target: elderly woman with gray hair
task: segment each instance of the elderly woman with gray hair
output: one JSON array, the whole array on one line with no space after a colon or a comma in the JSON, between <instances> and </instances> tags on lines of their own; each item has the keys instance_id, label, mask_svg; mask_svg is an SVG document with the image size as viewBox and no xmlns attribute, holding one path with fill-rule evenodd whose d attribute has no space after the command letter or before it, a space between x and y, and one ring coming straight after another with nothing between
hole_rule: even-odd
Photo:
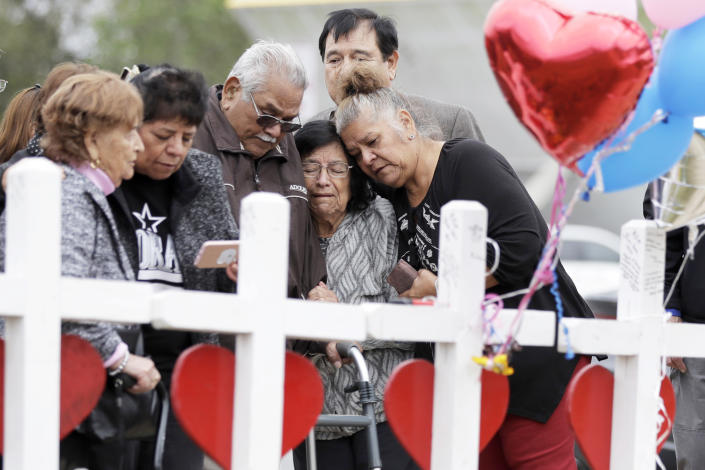
<instances>
[{"instance_id":1,"label":"elderly woman with gray hair","mask_svg":"<svg viewBox=\"0 0 705 470\"><path fill-rule=\"evenodd\" d=\"M346 152L332 122L320 120L307 123L294 137L300 154L311 214L326 262L328 281L319 283L309 294L309 299L357 304L365 302L386 302L397 295L394 289L386 280L397 261L397 229L393 208L389 201L375 195L365 175ZM375 404L375 412L382 464L386 470L409 470L417 468L394 436L386 420L381 399L389 376L397 365L413 356L413 344L369 339L361 344L376 396L381 400ZM354 427L327 427L316 430L316 459L320 469L343 470L368 469L365 431ZM355 367L342 361L335 350L335 343L329 343L323 352L312 354L312 361L319 371L325 389L324 414L361 414L362 410L355 394L346 393L345 388L356 383L357 375ZM293 454L297 470L306 468L305 446L301 445Z\"/></svg>"},{"instance_id":2,"label":"elderly woman with gray hair","mask_svg":"<svg viewBox=\"0 0 705 470\"><path fill-rule=\"evenodd\" d=\"M470 139L434 140L421 134L414 115L404 97L392 89L371 87L363 81L354 86L356 92L341 102L336 113L336 125L347 150L353 155L361 169L376 182L392 188L390 199L395 209L400 239L399 256L418 270L418 275L407 295L417 297L436 294L435 281L438 276L440 208L450 200L476 200L488 209L488 233L500 246L499 268L486 281L487 291L502 295L522 289L528 285L542 252L547 236L547 225L517 176L503 156L484 143ZM482 453L480 459L480 469L575 469L574 435L569 425L564 393L571 376L588 360L581 356L567 361L553 348L526 347L513 353L511 360L516 373L510 377L510 401L508 414L498 433ZM592 313L561 265L557 263L555 276L565 316L592 317ZM528 308L546 310L556 310L556 302L548 285L536 291ZM516 307L518 298L504 299L505 306ZM487 259L490 266L494 260L491 254Z\"/></svg>"}]
</instances>

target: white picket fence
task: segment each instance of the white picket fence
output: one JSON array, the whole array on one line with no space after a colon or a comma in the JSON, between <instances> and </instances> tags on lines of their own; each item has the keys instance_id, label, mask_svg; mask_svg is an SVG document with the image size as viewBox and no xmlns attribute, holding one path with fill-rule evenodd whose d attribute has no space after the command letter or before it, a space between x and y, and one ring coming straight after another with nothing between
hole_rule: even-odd
<instances>
[{"instance_id":1,"label":"white picket fence","mask_svg":"<svg viewBox=\"0 0 705 470\"><path fill-rule=\"evenodd\" d=\"M9 470L58 469L60 320L94 320L153 324L158 328L237 333L237 347L232 468L239 470L279 469L281 433L283 405L284 339L344 340L383 339L436 342L432 461L433 470L472 470L478 468L480 369L470 358L481 354L483 345L481 307L484 291L485 247L487 210L476 202L456 201L443 206L441 221L439 300L433 308L383 304L343 305L286 299L289 211L287 200L275 194L255 193L242 202L239 286L238 295L181 291L153 292L149 284L60 277L60 170L43 159L29 159L17 164L8 181L6 274L0 275L0 311L6 320L4 469ZM618 355L615 382L612 468L622 470L650 468L654 460L657 402L659 354L705 356L705 349L694 339L705 334L705 326L663 325L660 304L663 274L663 235L649 222L633 222L624 227L622 261L625 280L620 291L618 321L566 319L574 351L588 353L606 352ZM517 339L520 344L549 346L554 344L555 321L553 312L528 311ZM494 325L506 330L515 312L505 309Z\"/></svg>"}]
</instances>

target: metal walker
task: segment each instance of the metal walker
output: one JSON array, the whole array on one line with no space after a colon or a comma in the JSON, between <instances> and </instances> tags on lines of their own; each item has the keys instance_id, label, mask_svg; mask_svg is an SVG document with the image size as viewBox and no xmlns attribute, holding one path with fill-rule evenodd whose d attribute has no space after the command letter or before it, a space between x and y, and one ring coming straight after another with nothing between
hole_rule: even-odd
<instances>
[{"instance_id":1,"label":"metal walker","mask_svg":"<svg viewBox=\"0 0 705 470\"><path fill-rule=\"evenodd\" d=\"M363 415L320 415L315 427L340 426L351 426L365 428L367 440L368 460L368 470L382 470L374 408L374 404L378 401L375 397L374 388L370 382L367 366L361 351L356 344L348 342L338 342L335 348L342 358L352 358L358 371L358 382L344 390L348 393L359 391L359 398L363 411ZM310 431L306 440L307 470L317 470L314 428Z\"/></svg>"}]
</instances>

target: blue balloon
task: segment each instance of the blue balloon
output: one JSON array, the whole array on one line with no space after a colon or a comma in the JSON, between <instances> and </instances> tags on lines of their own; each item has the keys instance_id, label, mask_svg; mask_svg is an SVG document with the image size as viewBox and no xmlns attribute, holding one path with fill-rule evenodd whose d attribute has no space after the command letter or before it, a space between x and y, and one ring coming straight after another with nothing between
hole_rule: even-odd
<instances>
[{"instance_id":1,"label":"blue balloon","mask_svg":"<svg viewBox=\"0 0 705 470\"><path fill-rule=\"evenodd\" d=\"M687 149L693 135L693 118L669 114L666 119L656 124L637 136L628 150L608 155L600 164L605 192L613 192L639 185L650 181L665 173L680 159ZM651 120L657 110L663 109L659 95L658 78L654 72L650 83L644 89L637 104L633 118L627 128L612 139L611 147L618 147L624 144L625 138ZM596 154L608 143L608 139L578 161L578 167L584 174L588 171ZM595 186L595 175L589 180L590 188Z\"/></svg>"},{"instance_id":2,"label":"blue balloon","mask_svg":"<svg viewBox=\"0 0 705 470\"><path fill-rule=\"evenodd\" d=\"M667 36L660 54L658 70L662 102L666 110L672 113L687 116L696 116L705 115L705 16L687 26L671 31Z\"/></svg>"}]
</instances>

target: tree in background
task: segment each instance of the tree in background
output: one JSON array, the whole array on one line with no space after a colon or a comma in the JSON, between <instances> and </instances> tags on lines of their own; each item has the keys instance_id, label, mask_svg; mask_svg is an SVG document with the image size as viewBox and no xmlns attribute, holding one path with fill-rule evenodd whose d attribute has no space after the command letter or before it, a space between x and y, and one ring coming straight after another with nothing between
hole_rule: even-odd
<instances>
[{"instance_id":1,"label":"tree in background","mask_svg":"<svg viewBox=\"0 0 705 470\"><path fill-rule=\"evenodd\" d=\"M114 0L110 12L95 17L94 26L97 37L96 54L91 58L93 62L108 70L119 71L123 66L141 63L152 65L168 62L176 66L199 70L204 74L208 83L219 83L223 81L235 61L249 45L250 40L231 12L225 8L225 0Z\"/></svg>"},{"instance_id":2,"label":"tree in background","mask_svg":"<svg viewBox=\"0 0 705 470\"><path fill-rule=\"evenodd\" d=\"M60 39L60 17L58 13L61 1L42 1L42 9L30 9L22 0L0 0L0 48L5 52L0 54L0 77L8 81L7 89L0 95L0 112L4 110L7 104L19 90L43 82L46 75L55 64L64 61L75 60L74 55L62 47Z\"/></svg>"},{"instance_id":3,"label":"tree in background","mask_svg":"<svg viewBox=\"0 0 705 470\"><path fill-rule=\"evenodd\" d=\"M223 0L48 0L37 1L20 0L0 0L0 51L0 77L9 81L6 90L0 94L0 114L18 90L43 82L51 68L61 61L82 61L97 65L104 69L119 73L123 66L141 63L153 65L168 62L181 67L196 69L202 72L209 83L222 82L237 58L249 44L249 39Z\"/></svg>"}]
</instances>

